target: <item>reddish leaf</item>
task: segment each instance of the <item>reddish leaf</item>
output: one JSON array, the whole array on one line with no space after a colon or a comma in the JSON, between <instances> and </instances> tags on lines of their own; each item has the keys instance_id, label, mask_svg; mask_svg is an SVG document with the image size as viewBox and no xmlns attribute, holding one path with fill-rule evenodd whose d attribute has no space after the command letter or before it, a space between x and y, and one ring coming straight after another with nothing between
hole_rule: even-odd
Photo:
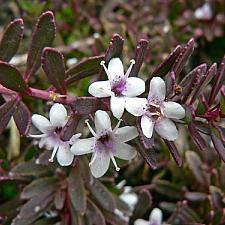
<instances>
[{"instance_id":1,"label":"reddish leaf","mask_svg":"<svg viewBox=\"0 0 225 225\"><path fill-rule=\"evenodd\" d=\"M80 97L80 98L76 100L72 106L73 111L77 114L83 115L87 115L96 111L97 110L103 110L107 111L109 108L109 99L107 98L101 98L103 99L92 97Z\"/></svg>"},{"instance_id":2,"label":"reddish leaf","mask_svg":"<svg viewBox=\"0 0 225 225\"><path fill-rule=\"evenodd\" d=\"M18 70L14 67L6 63L2 62L0 62L0 83L5 87L12 90L19 92L25 93L29 92L29 89L22 77L22 76Z\"/></svg>"},{"instance_id":3,"label":"reddish leaf","mask_svg":"<svg viewBox=\"0 0 225 225\"><path fill-rule=\"evenodd\" d=\"M218 71L216 77L215 77L211 93L209 99L209 105L213 104L215 98L219 92L221 87L222 87L223 84L224 86L225 78L225 55L224 58L223 58L221 63L218 69Z\"/></svg>"},{"instance_id":4,"label":"reddish leaf","mask_svg":"<svg viewBox=\"0 0 225 225\"><path fill-rule=\"evenodd\" d=\"M68 121L64 127L61 132L61 139L65 141L71 140L70 139L75 133L78 123L80 119L80 116L74 113L72 113L69 118Z\"/></svg>"},{"instance_id":5,"label":"reddish leaf","mask_svg":"<svg viewBox=\"0 0 225 225\"><path fill-rule=\"evenodd\" d=\"M51 45L54 39L55 35L55 29L56 31L55 25L54 16L52 12L51 11L47 11L42 14L39 18L36 24L36 26L34 30L32 40L31 42L27 60L27 66L25 75L25 79L28 80L39 68L41 64L41 58L42 50L46 47Z\"/></svg>"},{"instance_id":6,"label":"reddish leaf","mask_svg":"<svg viewBox=\"0 0 225 225\"><path fill-rule=\"evenodd\" d=\"M122 53L124 40L123 39L119 34L115 34L111 40L111 41L108 48L106 52L104 61L106 62L106 66L107 65L111 58L120 57ZM100 81L102 79L103 79L104 75L105 77L105 73L102 67L101 69L98 76Z\"/></svg>"},{"instance_id":7,"label":"reddish leaf","mask_svg":"<svg viewBox=\"0 0 225 225\"><path fill-rule=\"evenodd\" d=\"M181 46L179 44L166 58L153 72L147 80L147 83L152 77L156 76L160 76L162 77L164 76L170 71L172 66L176 60L178 56L179 55L181 50Z\"/></svg>"},{"instance_id":8,"label":"reddish leaf","mask_svg":"<svg viewBox=\"0 0 225 225\"><path fill-rule=\"evenodd\" d=\"M203 89L205 89L208 83L213 79L217 72L217 66L215 62L209 69L206 74L204 74L201 78L199 83L198 88L196 88L193 94L190 104L194 103L194 102L199 96Z\"/></svg>"},{"instance_id":9,"label":"reddish leaf","mask_svg":"<svg viewBox=\"0 0 225 225\"><path fill-rule=\"evenodd\" d=\"M89 190L91 191L93 195L102 207L106 210L111 212L115 212L114 211L116 207L115 201L112 195L108 189L98 180L93 178L93 180L88 186Z\"/></svg>"},{"instance_id":10,"label":"reddish leaf","mask_svg":"<svg viewBox=\"0 0 225 225\"><path fill-rule=\"evenodd\" d=\"M77 64L70 68L66 71L66 78L67 76L66 83L67 85L74 83L79 80L84 78L90 76L97 74L100 70L101 66L100 67L100 63L104 58L104 56L93 56L95 57L90 57L86 59L83 60Z\"/></svg>"},{"instance_id":11,"label":"reddish leaf","mask_svg":"<svg viewBox=\"0 0 225 225\"><path fill-rule=\"evenodd\" d=\"M16 110L13 116L16 124L21 136L24 136L28 134L31 122L31 114L29 110L26 105L22 102L20 102L16 109Z\"/></svg>"},{"instance_id":12,"label":"reddish leaf","mask_svg":"<svg viewBox=\"0 0 225 225\"><path fill-rule=\"evenodd\" d=\"M0 135L6 127L9 121L14 113L16 109L16 99L11 99L13 100L8 101L2 105L0 107Z\"/></svg>"},{"instance_id":13,"label":"reddish leaf","mask_svg":"<svg viewBox=\"0 0 225 225\"><path fill-rule=\"evenodd\" d=\"M81 174L80 167L77 166L72 169L68 178L68 193L70 197L71 202L75 210L82 214L84 214L86 210L87 205L87 201L84 184Z\"/></svg>"},{"instance_id":14,"label":"reddish leaf","mask_svg":"<svg viewBox=\"0 0 225 225\"><path fill-rule=\"evenodd\" d=\"M188 128L190 132L190 134L192 137L194 141L197 145L199 149L203 151L207 150L207 145L205 141L198 131L194 123L189 123Z\"/></svg>"},{"instance_id":15,"label":"reddish leaf","mask_svg":"<svg viewBox=\"0 0 225 225\"><path fill-rule=\"evenodd\" d=\"M185 198L190 201L203 201L207 199L208 197L208 195L204 193L200 192L186 192L185 194Z\"/></svg>"},{"instance_id":16,"label":"reddish leaf","mask_svg":"<svg viewBox=\"0 0 225 225\"><path fill-rule=\"evenodd\" d=\"M47 47L43 50L42 59L42 66L48 78L51 83L56 89L59 93L64 94L66 94L66 90L65 77L66 77L65 72L64 58L62 54L58 51L52 48Z\"/></svg>"},{"instance_id":17,"label":"reddish leaf","mask_svg":"<svg viewBox=\"0 0 225 225\"><path fill-rule=\"evenodd\" d=\"M164 141L168 148L172 156L179 167L182 165L182 159L174 143L175 142L169 141L168 141L164 139Z\"/></svg>"},{"instance_id":18,"label":"reddish leaf","mask_svg":"<svg viewBox=\"0 0 225 225\"><path fill-rule=\"evenodd\" d=\"M23 36L24 25L22 19L16 19L10 23L5 30L1 41L0 44L0 60L9 62L8 61L14 56L17 51L19 47L20 42Z\"/></svg>"},{"instance_id":19,"label":"reddish leaf","mask_svg":"<svg viewBox=\"0 0 225 225\"><path fill-rule=\"evenodd\" d=\"M142 64L144 60L145 56L148 46L148 41L144 39L141 39L138 43L138 44L135 51L135 58L134 56L135 61L135 65L133 66L129 76L138 76L138 74L140 70Z\"/></svg>"},{"instance_id":20,"label":"reddish leaf","mask_svg":"<svg viewBox=\"0 0 225 225\"><path fill-rule=\"evenodd\" d=\"M173 70L176 76L177 77L183 69L185 65L188 60L194 49L195 42L193 38L188 41L188 42L182 49L174 64L173 63L172 72Z\"/></svg>"},{"instance_id":21,"label":"reddish leaf","mask_svg":"<svg viewBox=\"0 0 225 225\"><path fill-rule=\"evenodd\" d=\"M87 211L86 213L90 220L91 225L106 225L104 216L103 215L97 206L89 199L88 198L87 204L88 202L87 207Z\"/></svg>"}]
</instances>

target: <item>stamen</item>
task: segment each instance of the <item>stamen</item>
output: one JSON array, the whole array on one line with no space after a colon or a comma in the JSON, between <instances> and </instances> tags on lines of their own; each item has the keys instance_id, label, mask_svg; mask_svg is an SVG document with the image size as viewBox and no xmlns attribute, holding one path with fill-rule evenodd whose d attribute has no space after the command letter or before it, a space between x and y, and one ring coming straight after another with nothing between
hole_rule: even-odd
<instances>
[{"instance_id":1,"label":"stamen","mask_svg":"<svg viewBox=\"0 0 225 225\"><path fill-rule=\"evenodd\" d=\"M54 158L56 154L58 149L58 145L56 145L53 150L51 157L50 159L49 157L49 162L53 162L54 160Z\"/></svg>"},{"instance_id":2,"label":"stamen","mask_svg":"<svg viewBox=\"0 0 225 225\"><path fill-rule=\"evenodd\" d=\"M94 155L89 164L90 167L94 162L96 160L97 154L95 152Z\"/></svg>"},{"instance_id":3,"label":"stamen","mask_svg":"<svg viewBox=\"0 0 225 225\"><path fill-rule=\"evenodd\" d=\"M117 164L115 159L112 153L110 153L110 157L112 161L117 172L120 170L120 169Z\"/></svg>"},{"instance_id":4,"label":"stamen","mask_svg":"<svg viewBox=\"0 0 225 225\"><path fill-rule=\"evenodd\" d=\"M129 63L131 63L128 69L125 74L126 79L129 75L132 69L134 64L135 64L135 60L133 59L129 61L131 62Z\"/></svg>"},{"instance_id":5,"label":"stamen","mask_svg":"<svg viewBox=\"0 0 225 225\"><path fill-rule=\"evenodd\" d=\"M113 133L115 133L119 127L121 123L123 120L121 119L120 118L117 124L113 130Z\"/></svg>"},{"instance_id":6,"label":"stamen","mask_svg":"<svg viewBox=\"0 0 225 225\"><path fill-rule=\"evenodd\" d=\"M101 67L102 65L108 77L109 81L111 81L111 76L108 70L105 65L105 61L101 61L100 63Z\"/></svg>"},{"instance_id":7,"label":"stamen","mask_svg":"<svg viewBox=\"0 0 225 225\"><path fill-rule=\"evenodd\" d=\"M46 134L42 134L34 135L30 134L29 136L28 134L28 137L35 138L42 138L48 136Z\"/></svg>"},{"instance_id":8,"label":"stamen","mask_svg":"<svg viewBox=\"0 0 225 225\"><path fill-rule=\"evenodd\" d=\"M87 120L89 119L85 120L85 122L87 125L90 131L94 137L98 139L99 137L98 136L95 132L90 125L88 121L90 120Z\"/></svg>"}]
</instances>

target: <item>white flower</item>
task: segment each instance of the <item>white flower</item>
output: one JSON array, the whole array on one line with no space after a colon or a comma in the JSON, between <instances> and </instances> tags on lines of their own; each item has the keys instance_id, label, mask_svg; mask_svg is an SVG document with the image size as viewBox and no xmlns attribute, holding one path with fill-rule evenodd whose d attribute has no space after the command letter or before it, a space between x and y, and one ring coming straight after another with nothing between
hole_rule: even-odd
<instances>
[{"instance_id":1,"label":"white flower","mask_svg":"<svg viewBox=\"0 0 225 225\"><path fill-rule=\"evenodd\" d=\"M60 132L67 122L68 118L67 116L67 112L65 108L62 104L56 103L51 107L49 115L50 119L50 121L46 118L43 116L36 114L35 113L32 117L32 122L36 128L42 132L42 134L34 135L28 135L31 137L36 138L40 138L39 143L39 147L41 148L45 146L47 150L53 150L51 157L49 160L52 163L55 155L57 156L57 160L61 166L66 166L70 165L73 161L74 155L70 150L70 145L71 145L76 142L81 135L82 134L79 134L73 135L69 141L65 141L61 140L60 136Z\"/></svg>"},{"instance_id":2,"label":"white flower","mask_svg":"<svg viewBox=\"0 0 225 225\"><path fill-rule=\"evenodd\" d=\"M138 201L138 195L134 192L133 192L131 187L129 186L125 186L124 189L123 193L118 197L127 204L131 210L132 211L133 211Z\"/></svg>"},{"instance_id":3,"label":"white flower","mask_svg":"<svg viewBox=\"0 0 225 225\"><path fill-rule=\"evenodd\" d=\"M137 219L134 223L134 225L162 225L162 211L158 208L154 208L151 213L150 216L149 221L148 221L141 219Z\"/></svg>"},{"instance_id":4,"label":"white flower","mask_svg":"<svg viewBox=\"0 0 225 225\"><path fill-rule=\"evenodd\" d=\"M150 89L148 99L142 98L136 98L128 99L125 106L127 111L136 116L141 116L141 126L143 133L147 138L151 138L153 133L153 127L161 137L170 141L174 141L178 136L178 132L176 127L174 123L169 119L182 119L185 115L185 111L183 107L179 104L175 102L169 101L165 101L166 89L165 82L159 77L153 77L150 83Z\"/></svg>"},{"instance_id":5,"label":"white flower","mask_svg":"<svg viewBox=\"0 0 225 225\"><path fill-rule=\"evenodd\" d=\"M124 160L131 160L136 156L136 152L135 148L125 143L126 142L138 136L137 129L132 126L126 126L119 129L120 120L116 127L112 131L110 118L105 111L98 110L95 114L95 132L91 127L87 120L86 122L88 127L90 131L94 137L85 139L82 139L75 142L71 148L71 151L76 155L81 155L89 153L93 153L91 161L89 164L93 176L97 178L103 176L109 168L110 160L111 159L117 171L119 171L119 167L117 165L114 156Z\"/></svg>"},{"instance_id":6,"label":"white flower","mask_svg":"<svg viewBox=\"0 0 225 225\"><path fill-rule=\"evenodd\" d=\"M205 4L195 10L194 15L196 19L204 20L208 20L212 19L213 15L211 7L209 3L207 1Z\"/></svg>"},{"instance_id":7,"label":"white flower","mask_svg":"<svg viewBox=\"0 0 225 225\"><path fill-rule=\"evenodd\" d=\"M116 118L120 119L124 111L125 103L126 99L130 97L135 97L141 94L145 91L145 83L142 79L135 77L128 77L135 62L134 60L131 60L131 64L126 73L124 75L124 68L122 63L119 58L112 58L109 63L107 69L103 60L101 63L108 77L108 81L99 81L95 82L90 85L88 90L90 94L96 97L111 97L110 103L111 107L111 111Z\"/></svg>"}]
</instances>

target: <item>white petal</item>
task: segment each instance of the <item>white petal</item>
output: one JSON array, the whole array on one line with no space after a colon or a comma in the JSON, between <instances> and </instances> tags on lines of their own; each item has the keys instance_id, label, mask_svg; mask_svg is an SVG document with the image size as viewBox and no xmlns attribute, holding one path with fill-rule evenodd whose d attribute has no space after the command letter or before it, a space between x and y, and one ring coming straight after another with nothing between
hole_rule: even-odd
<instances>
[{"instance_id":1,"label":"white petal","mask_svg":"<svg viewBox=\"0 0 225 225\"><path fill-rule=\"evenodd\" d=\"M114 142L114 148L115 152L112 154L116 157L124 160L130 160L134 158L137 154L137 152L135 148L133 146L129 145L130 144L116 142L115 144Z\"/></svg>"},{"instance_id":2,"label":"white petal","mask_svg":"<svg viewBox=\"0 0 225 225\"><path fill-rule=\"evenodd\" d=\"M124 111L125 103L125 98L123 97L113 97L112 95L110 102L111 106L111 110L114 116L118 119L120 119L122 116Z\"/></svg>"},{"instance_id":3,"label":"white petal","mask_svg":"<svg viewBox=\"0 0 225 225\"><path fill-rule=\"evenodd\" d=\"M149 221L148 221L141 219L137 219L136 221L135 219L134 225L149 225Z\"/></svg>"},{"instance_id":4,"label":"white petal","mask_svg":"<svg viewBox=\"0 0 225 225\"><path fill-rule=\"evenodd\" d=\"M35 127L43 133L45 133L54 129L54 126L53 128L49 120L43 116L42 116L38 114L34 114L32 117L32 122Z\"/></svg>"},{"instance_id":5,"label":"white petal","mask_svg":"<svg viewBox=\"0 0 225 225\"><path fill-rule=\"evenodd\" d=\"M126 142L131 140L137 137L138 135L137 128L133 126L127 126L119 128L115 131L115 136L116 140L122 142Z\"/></svg>"},{"instance_id":6,"label":"white petal","mask_svg":"<svg viewBox=\"0 0 225 225\"><path fill-rule=\"evenodd\" d=\"M79 140L75 142L72 146L70 150L72 150L70 151L76 155L80 155L87 154L93 152L94 146L95 148L95 139L93 136L92 138L82 139Z\"/></svg>"},{"instance_id":7,"label":"white petal","mask_svg":"<svg viewBox=\"0 0 225 225\"><path fill-rule=\"evenodd\" d=\"M70 138L69 143L71 145L73 145L77 140L78 142L78 140L82 135L83 134L79 133L74 135Z\"/></svg>"},{"instance_id":8,"label":"white petal","mask_svg":"<svg viewBox=\"0 0 225 225\"><path fill-rule=\"evenodd\" d=\"M121 58L112 58L109 63L108 66L108 70L111 76L111 80L113 81L114 80L118 80L124 77L124 68L121 60L119 59Z\"/></svg>"},{"instance_id":9,"label":"white petal","mask_svg":"<svg viewBox=\"0 0 225 225\"><path fill-rule=\"evenodd\" d=\"M141 94L145 91L145 83L142 79L135 77L128 77L126 81L126 85L125 90L121 93L125 96L131 97L135 97Z\"/></svg>"},{"instance_id":10,"label":"white petal","mask_svg":"<svg viewBox=\"0 0 225 225\"><path fill-rule=\"evenodd\" d=\"M118 197L123 201L129 206L132 211L133 211L133 210L135 207L138 201L138 195L135 193L123 193Z\"/></svg>"},{"instance_id":11,"label":"white petal","mask_svg":"<svg viewBox=\"0 0 225 225\"><path fill-rule=\"evenodd\" d=\"M161 137L170 141L174 141L178 136L178 132L176 127L174 123L169 119L165 118L160 118L162 119L157 120L155 124L155 129L156 131Z\"/></svg>"},{"instance_id":12,"label":"white petal","mask_svg":"<svg viewBox=\"0 0 225 225\"><path fill-rule=\"evenodd\" d=\"M62 166L68 166L72 164L74 156L74 154L70 151L69 146L70 145L60 145L58 150L57 153L57 157L58 163Z\"/></svg>"},{"instance_id":13,"label":"white petal","mask_svg":"<svg viewBox=\"0 0 225 225\"><path fill-rule=\"evenodd\" d=\"M88 91L92 96L99 97L108 97L112 95L113 95L115 94L111 91L110 82L108 81L99 81L92 83L89 87Z\"/></svg>"},{"instance_id":14,"label":"white petal","mask_svg":"<svg viewBox=\"0 0 225 225\"><path fill-rule=\"evenodd\" d=\"M65 107L62 104L56 103L51 107L49 115L51 124L56 127L61 127L65 126L66 123L68 118L67 117L67 111Z\"/></svg>"},{"instance_id":15,"label":"white petal","mask_svg":"<svg viewBox=\"0 0 225 225\"><path fill-rule=\"evenodd\" d=\"M99 111L96 111L95 116L95 127L97 135L105 134L108 131L112 131L111 125L111 121L109 116L107 112L101 110L97 110Z\"/></svg>"},{"instance_id":16,"label":"white petal","mask_svg":"<svg viewBox=\"0 0 225 225\"><path fill-rule=\"evenodd\" d=\"M126 98L125 107L128 112L135 116L140 116L144 114L146 112L147 108L148 100L144 98Z\"/></svg>"},{"instance_id":17,"label":"white petal","mask_svg":"<svg viewBox=\"0 0 225 225\"><path fill-rule=\"evenodd\" d=\"M141 119L141 126L143 133L147 138L151 138L152 136L153 131L154 123L151 118L145 115L143 115Z\"/></svg>"},{"instance_id":18,"label":"white petal","mask_svg":"<svg viewBox=\"0 0 225 225\"><path fill-rule=\"evenodd\" d=\"M151 213L150 216L149 222L151 222L148 224L153 225L161 225L162 223L162 215L163 217L162 212L159 208L154 208Z\"/></svg>"},{"instance_id":19,"label":"white petal","mask_svg":"<svg viewBox=\"0 0 225 225\"><path fill-rule=\"evenodd\" d=\"M185 109L179 104L175 102L169 101L168 102L164 102L163 105L163 111L166 117L169 118L177 119L181 119L185 117Z\"/></svg>"},{"instance_id":20,"label":"white petal","mask_svg":"<svg viewBox=\"0 0 225 225\"><path fill-rule=\"evenodd\" d=\"M92 162L90 166L90 168L91 172L94 177L98 178L104 175L107 171L109 167L110 163L110 158L109 156L105 154L101 154L100 152L95 152L92 156L92 160L91 160ZM93 159L94 157L94 161Z\"/></svg>"},{"instance_id":21,"label":"white petal","mask_svg":"<svg viewBox=\"0 0 225 225\"><path fill-rule=\"evenodd\" d=\"M50 136L49 134L49 136L41 138L40 142L39 143L39 148L42 148L44 145L46 149L49 150L53 149L55 146L59 144L59 139L58 139L53 136Z\"/></svg>"},{"instance_id":22,"label":"white petal","mask_svg":"<svg viewBox=\"0 0 225 225\"><path fill-rule=\"evenodd\" d=\"M155 99L153 100L162 101L165 99L166 92L166 88L165 83L163 79L159 77L153 77L151 81L150 82L150 88L148 98L150 100Z\"/></svg>"}]
</instances>

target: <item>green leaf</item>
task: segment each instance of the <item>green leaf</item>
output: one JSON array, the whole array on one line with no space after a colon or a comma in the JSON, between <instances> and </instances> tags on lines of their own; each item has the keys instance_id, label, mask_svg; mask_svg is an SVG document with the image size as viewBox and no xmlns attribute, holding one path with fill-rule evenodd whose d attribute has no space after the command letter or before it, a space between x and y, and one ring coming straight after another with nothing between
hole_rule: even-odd
<instances>
[{"instance_id":1,"label":"green leaf","mask_svg":"<svg viewBox=\"0 0 225 225\"><path fill-rule=\"evenodd\" d=\"M90 57L88 58L83 60L77 64L73 66L66 71L66 75L67 79L66 80L66 84L70 85L70 84L74 83L79 80L96 74L100 71L101 65L100 67L100 62L105 58L102 56L93 56L95 57Z\"/></svg>"},{"instance_id":2,"label":"green leaf","mask_svg":"<svg viewBox=\"0 0 225 225\"><path fill-rule=\"evenodd\" d=\"M111 212L115 212L114 211L116 207L116 204L114 199L112 195L108 190L101 182L96 179L93 178L93 180L88 186L89 190L91 191L93 195L102 207L107 210Z\"/></svg>"},{"instance_id":3,"label":"green leaf","mask_svg":"<svg viewBox=\"0 0 225 225\"><path fill-rule=\"evenodd\" d=\"M48 78L51 83L56 89L59 93L64 94L66 94L66 87L65 78L66 76L65 71L64 58L62 54L58 51L52 48L47 47L43 50L42 59L42 66Z\"/></svg>"},{"instance_id":4,"label":"green leaf","mask_svg":"<svg viewBox=\"0 0 225 225\"><path fill-rule=\"evenodd\" d=\"M19 47L20 42L23 36L24 25L22 19L16 19L10 23L5 30L2 38L0 44L0 60L9 62L12 57L14 56L17 51Z\"/></svg>"},{"instance_id":5,"label":"green leaf","mask_svg":"<svg viewBox=\"0 0 225 225\"><path fill-rule=\"evenodd\" d=\"M47 190L50 192L54 192L56 190L57 186L57 179L53 177L45 177L43 178L42 178L35 180L28 185L24 188L21 194L21 198L26 199L28 199L38 195L42 195L43 191L44 193L46 189Z\"/></svg>"},{"instance_id":6,"label":"green leaf","mask_svg":"<svg viewBox=\"0 0 225 225\"><path fill-rule=\"evenodd\" d=\"M54 39L56 30L54 16L52 12L51 11L47 11L42 14L39 18L33 33L32 41L31 42L27 60L27 66L25 75L25 79L28 80L39 68L41 64L41 58L42 50L46 47L51 45Z\"/></svg>"},{"instance_id":7,"label":"green leaf","mask_svg":"<svg viewBox=\"0 0 225 225\"><path fill-rule=\"evenodd\" d=\"M70 198L72 204L75 210L82 214L84 214L86 210L87 205L87 201L84 184L83 181L80 171L80 167L74 167L70 173L70 174L68 178L68 191Z\"/></svg>"},{"instance_id":8,"label":"green leaf","mask_svg":"<svg viewBox=\"0 0 225 225\"><path fill-rule=\"evenodd\" d=\"M29 89L22 77L21 73L14 67L4 62L0 62L0 84L9 89L14 91L24 93L28 93L29 91Z\"/></svg>"}]
</instances>

